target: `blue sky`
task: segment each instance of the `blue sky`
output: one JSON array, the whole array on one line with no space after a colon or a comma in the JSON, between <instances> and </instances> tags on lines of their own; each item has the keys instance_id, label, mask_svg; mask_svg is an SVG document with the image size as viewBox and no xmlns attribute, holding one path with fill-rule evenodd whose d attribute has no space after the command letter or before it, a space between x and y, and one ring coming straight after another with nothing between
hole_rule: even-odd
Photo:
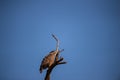
<instances>
[{"instance_id":1,"label":"blue sky","mask_svg":"<svg viewBox=\"0 0 120 80\"><path fill-rule=\"evenodd\" d=\"M120 10L119 1L115 0L66 0L44 1L41 0L37 1L13 1L5 0L0 2L0 80L43 80L45 75L45 70L41 75L39 72L39 68L42 58L50 52L50 51L55 49L55 44L56 44L55 40L51 36L51 34L55 34L59 38L60 42L60 49L65 49L65 51L61 53L61 56L65 58L63 59L68 62L67 64L58 66L54 69L51 75L51 80L120 80L120 35L119 37L120 31Z\"/></svg>"}]
</instances>

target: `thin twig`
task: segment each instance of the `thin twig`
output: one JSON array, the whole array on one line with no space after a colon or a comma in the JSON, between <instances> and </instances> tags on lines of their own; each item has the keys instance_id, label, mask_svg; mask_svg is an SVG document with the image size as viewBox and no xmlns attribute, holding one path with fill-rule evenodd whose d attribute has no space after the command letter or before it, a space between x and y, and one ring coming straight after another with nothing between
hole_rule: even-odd
<instances>
[{"instance_id":1,"label":"thin twig","mask_svg":"<svg viewBox=\"0 0 120 80\"><path fill-rule=\"evenodd\" d=\"M53 38L57 41L56 48L57 52L58 51L59 45L59 39L53 34L52 33Z\"/></svg>"}]
</instances>

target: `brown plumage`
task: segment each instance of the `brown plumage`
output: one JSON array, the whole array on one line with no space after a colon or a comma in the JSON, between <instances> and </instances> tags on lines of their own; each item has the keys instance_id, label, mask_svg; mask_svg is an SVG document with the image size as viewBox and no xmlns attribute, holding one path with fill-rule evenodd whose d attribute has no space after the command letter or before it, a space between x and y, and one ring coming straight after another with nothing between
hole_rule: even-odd
<instances>
[{"instance_id":1,"label":"brown plumage","mask_svg":"<svg viewBox=\"0 0 120 80\"><path fill-rule=\"evenodd\" d=\"M56 35L52 35L57 42L56 46L56 50L52 51L46 56L44 57L41 63L40 69L40 73L42 73L42 70L48 68L54 63L56 55L57 55L58 51L59 41L55 36Z\"/></svg>"}]
</instances>

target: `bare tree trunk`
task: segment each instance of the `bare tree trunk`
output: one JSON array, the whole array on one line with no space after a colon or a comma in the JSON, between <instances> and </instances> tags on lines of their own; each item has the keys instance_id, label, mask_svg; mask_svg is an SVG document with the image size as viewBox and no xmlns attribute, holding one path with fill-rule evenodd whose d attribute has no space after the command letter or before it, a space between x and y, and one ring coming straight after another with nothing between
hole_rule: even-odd
<instances>
[{"instance_id":1,"label":"bare tree trunk","mask_svg":"<svg viewBox=\"0 0 120 80\"><path fill-rule=\"evenodd\" d=\"M55 58L55 60L54 64L51 65L51 67L49 67L46 73L45 79L43 80L50 80L50 75L54 67L61 64L66 64L66 62L60 62L63 61L64 58L60 57L62 58L59 58L59 53L63 51L62 49L61 51L59 51Z\"/></svg>"},{"instance_id":2,"label":"bare tree trunk","mask_svg":"<svg viewBox=\"0 0 120 80\"><path fill-rule=\"evenodd\" d=\"M52 71L52 69L55 67L52 67L48 69L46 73L45 80L50 80L50 75Z\"/></svg>"},{"instance_id":3,"label":"bare tree trunk","mask_svg":"<svg viewBox=\"0 0 120 80\"><path fill-rule=\"evenodd\" d=\"M48 74L47 76L46 74L45 80L50 80L50 74Z\"/></svg>"}]
</instances>

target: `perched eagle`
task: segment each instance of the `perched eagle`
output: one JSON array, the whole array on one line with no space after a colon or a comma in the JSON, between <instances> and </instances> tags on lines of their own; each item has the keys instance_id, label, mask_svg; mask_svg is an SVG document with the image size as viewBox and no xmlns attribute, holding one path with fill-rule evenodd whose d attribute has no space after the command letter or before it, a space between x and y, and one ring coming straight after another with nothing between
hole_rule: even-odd
<instances>
[{"instance_id":1,"label":"perched eagle","mask_svg":"<svg viewBox=\"0 0 120 80\"><path fill-rule=\"evenodd\" d=\"M49 68L54 62L55 60L55 58L58 52L59 42L59 40L55 37L56 36L52 34L52 35L57 42L56 46L56 50L52 51L46 56L44 57L41 63L40 68L40 73L42 73L42 70L45 69Z\"/></svg>"}]
</instances>

